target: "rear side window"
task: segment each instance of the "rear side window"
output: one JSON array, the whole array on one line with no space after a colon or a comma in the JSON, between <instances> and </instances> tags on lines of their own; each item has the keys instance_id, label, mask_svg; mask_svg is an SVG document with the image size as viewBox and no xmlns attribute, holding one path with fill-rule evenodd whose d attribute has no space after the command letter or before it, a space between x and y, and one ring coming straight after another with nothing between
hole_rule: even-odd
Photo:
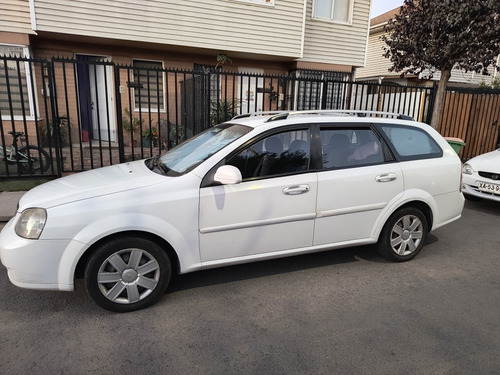
<instances>
[{"instance_id":1,"label":"rear side window","mask_svg":"<svg viewBox=\"0 0 500 375\"><path fill-rule=\"evenodd\" d=\"M433 158L441 157L443 155L443 151L435 141L428 133L421 129L408 126L384 125L380 127L382 131L388 139L390 144L400 160L409 160Z\"/></svg>"},{"instance_id":2,"label":"rear side window","mask_svg":"<svg viewBox=\"0 0 500 375\"><path fill-rule=\"evenodd\" d=\"M321 127L320 134L322 144L323 158L323 169L333 169L375 164L384 162L384 157L383 146L375 133L369 128L337 128Z\"/></svg>"}]
</instances>

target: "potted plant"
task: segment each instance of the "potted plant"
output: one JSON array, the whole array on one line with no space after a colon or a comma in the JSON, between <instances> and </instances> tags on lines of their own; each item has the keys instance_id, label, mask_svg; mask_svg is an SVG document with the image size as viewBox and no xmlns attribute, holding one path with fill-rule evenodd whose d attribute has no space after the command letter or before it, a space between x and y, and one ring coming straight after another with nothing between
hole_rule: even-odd
<instances>
[{"instance_id":1,"label":"potted plant","mask_svg":"<svg viewBox=\"0 0 500 375\"><path fill-rule=\"evenodd\" d=\"M216 124L231 120L236 114L238 105L237 100L229 99L222 99L218 101L212 101L211 104L210 118L210 122L212 126L216 125Z\"/></svg>"},{"instance_id":2,"label":"potted plant","mask_svg":"<svg viewBox=\"0 0 500 375\"><path fill-rule=\"evenodd\" d=\"M65 147L67 144L68 136L69 122L68 117L64 116L58 118L58 126L54 126L53 121L48 121L48 126L45 126L45 122L41 121L40 129L43 136L42 145L47 146L51 145L52 146L58 145L60 147Z\"/></svg>"},{"instance_id":3,"label":"potted plant","mask_svg":"<svg viewBox=\"0 0 500 375\"><path fill-rule=\"evenodd\" d=\"M159 135L158 131L156 127L150 127L152 128L143 131L142 134L143 142L144 146L149 148L152 144L153 148L158 146L158 139Z\"/></svg>"},{"instance_id":4,"label":"potted plant","mask_svg":"<svg viewBox=\"0 0 500 375\"><path fill-rule=\"evenodd\" d=\"M170 126L169 139L171 148L172 147L174 147L185 139L185 132L183 127L171 124Z\"/></svg>"},{"instance_id":5,"label":"potted plant","mask_svg":"<svg viewBox=\"0 0 500 375\"><path fill-rule=\"evenodd\" d=\"M125 108L124 113L125 111L125 116L122 116L122 120L123 128L129 133L130 137L129 146L132 147L137 147L137 137L134 137L134 134L136 134L136 132L140 127L143 121L139 119L131 116L131 114L128 108Z\"/></svg>"}]
</instances>

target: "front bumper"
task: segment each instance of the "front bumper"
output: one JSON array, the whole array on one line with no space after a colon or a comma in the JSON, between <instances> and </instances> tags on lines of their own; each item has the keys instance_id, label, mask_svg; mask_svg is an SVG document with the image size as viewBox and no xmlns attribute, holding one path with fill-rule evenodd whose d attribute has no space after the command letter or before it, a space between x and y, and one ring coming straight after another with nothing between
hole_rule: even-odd
<instances>
[{"instance_id":1,"label":"front bumper","mask_svg":"<svg viewBox=\"0 0 500 375\"><path fill-rule=\"evenodd\" d=\"M0 233L0 261L7 269L9 279L15 285L19 287L31 289L58 290L70 291L74 289L73 283L61 283L59 279L59 269L63 253L71 241L70 239L50 240L32 240L21 238L14 231L15 223L19 216L19 215L9 221Z\"/></svg>"},{"instance_id":2,"label":"front bumper","mask_svg":"<svg viewBox=\"0 0 500 375\"><path fill-rule=\"evenodd\" d=\"M496 184L500 183L498 181L486 180L476 175L466 175L464 174L462 178L462 190L463 194L476 197L478 198L491 200L495 201L500 202L500 195L484 192L478 189L477 182L479 181L492 184L492 183Z\"/></svg>"}]
</instances>

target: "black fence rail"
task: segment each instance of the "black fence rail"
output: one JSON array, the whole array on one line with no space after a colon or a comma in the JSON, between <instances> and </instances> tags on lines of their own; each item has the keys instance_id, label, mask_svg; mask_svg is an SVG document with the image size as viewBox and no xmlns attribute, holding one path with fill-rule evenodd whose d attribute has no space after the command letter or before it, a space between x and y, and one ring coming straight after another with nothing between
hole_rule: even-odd
<instances>
[{"instance_id":1,"label":"black fence rail","mask_svg":"<svg viewBox=\"0 0 500 375\"><path fill-rule=\"evenodd\" d=\"M0 178L51 177L154 156L213 125L243 113L265 111L337 109L386 111L404 114L429 124L433 103L434 87L413 87L350 81L350 74L337 72L293 71L284 76L264 75L225 71L213 67L197 66L192 71L168 69L150 62L136 61L130 66L119 65L93 57L76 55L75 59L54 58L50 60L30 59L19 57L0 57ZM12 134L23 133L14 139Z\"/></svg>"}]
</instances>

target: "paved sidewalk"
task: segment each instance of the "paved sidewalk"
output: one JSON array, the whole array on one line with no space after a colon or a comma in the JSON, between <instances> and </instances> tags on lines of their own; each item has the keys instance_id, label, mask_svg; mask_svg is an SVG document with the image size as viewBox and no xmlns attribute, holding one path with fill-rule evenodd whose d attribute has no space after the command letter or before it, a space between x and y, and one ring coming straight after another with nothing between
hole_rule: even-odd
<instances>
[{"instance_id":1,"label":"paved sidewalk","mask_svg":"<svg viewBox=\"0 0 500 375\"><path fill-rule=\"evenodd\" d=\"M15 214L17 206L19 199L27 192L23 191L17 191L13 192L0 192L0 222L6 222L10 220Z\"/></svg>"}]
</instances>

